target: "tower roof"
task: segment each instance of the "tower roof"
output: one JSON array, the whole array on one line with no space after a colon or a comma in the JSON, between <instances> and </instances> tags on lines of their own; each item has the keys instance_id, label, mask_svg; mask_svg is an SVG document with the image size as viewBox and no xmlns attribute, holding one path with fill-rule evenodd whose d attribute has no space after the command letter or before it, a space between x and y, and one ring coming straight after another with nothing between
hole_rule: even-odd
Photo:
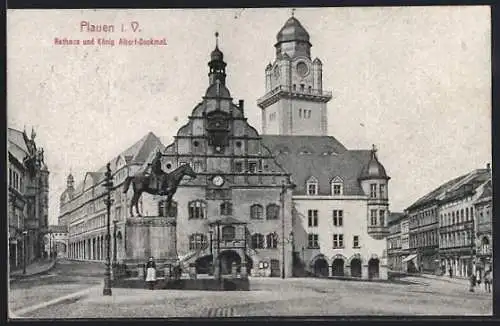
<instances>
[{"instance_id":1,"label":"tower roof","mask_svg":"<svg viewBox=\"0 0 500 326\"><path fill-rule=\"evenodd\" d=\"M277 44L284 42L297 41L309 42L310 38L309 34L301 24L296 18L292 16L286 22L277 35Z\"/></svg>"},{"instance_id":2,"label":"tower roof","mask_svg":"<svg viewBox=\"0 0 500 326\"><path fill-rule=\"evenodd\" d=\"M360 178L361 180L366 179L389 179L383 166L379 161L376 154L376 149L374 144L373 147L371 151L371 157L368 163L363 169L361 173Z\"/></svg>"}]
</instances>

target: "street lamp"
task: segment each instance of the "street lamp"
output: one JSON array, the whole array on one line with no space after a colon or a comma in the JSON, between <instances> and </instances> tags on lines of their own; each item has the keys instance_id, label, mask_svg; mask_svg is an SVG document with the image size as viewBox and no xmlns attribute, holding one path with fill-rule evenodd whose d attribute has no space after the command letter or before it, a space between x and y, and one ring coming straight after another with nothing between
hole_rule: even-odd
<instances>
[{"instance_id":1,"label":"street lamp","mask_svg":"<svg viewBox=\"0 0 500 326\"><path fill-rule=\"evenodd\" d=\"M212 259L211 270L213 276L213 268L214 270L213 261L213 247L212 249L213 243L213 231L211 228L209 231L210 248L210 254L212 257Z\"/></svg>"},{"instance_id":2,"label":"street lamp","mask_svg":"<svg viewBox=\"0 0 500 326\"><path fill-rule=\"evenodd\" d=\"M113 220L114 229L113 232L114 243L113 244L113 266L116 266L117 262L117 226L118 220Z\"/></svg>"},{"instance_id":3,"label":"street lamp","mask_svg":"<svg viewBox=\"0 0 500 326\"><path fill-rule=\"evenodd\" d=\"M107 227L106 242L107 246L106 255L106 260L105 277L104 282L103 295L108 296L112 295L111 285L110 256L110 213L112 201L111 198L111 192L113 185L113 178L111 173L110 162L107 165L107 170L105 174L105 181L103 186L106 187L107 195L105 201L106 206L107 210Z\"/></svg>"},{"instance_id":4,"label":"street lamp","mask_svg":"<svg viewBox=\"0 0 500 326\"><path fill-rule=\"evenodd\" d=\"M22 232L23 238L23 274L26 274L26 239L28 232L29 231L25 230Z\"/></svg>"}]
</instances>

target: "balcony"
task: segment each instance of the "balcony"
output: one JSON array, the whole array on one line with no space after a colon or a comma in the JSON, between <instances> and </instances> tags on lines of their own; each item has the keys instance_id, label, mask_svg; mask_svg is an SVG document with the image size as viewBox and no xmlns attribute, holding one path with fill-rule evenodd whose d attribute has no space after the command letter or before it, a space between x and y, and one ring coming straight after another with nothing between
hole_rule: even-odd
<instances>
[{"instance_id":1,"label":"balcony","mask_svg":"<svg viewBox=\"0 0 500 326\"><path fill-rule=\"evenodd\" d=\"M383 226L368 226L368 234L374 238L375 239L379 240L384 238L388 236L389 234L389 230L387 227Z\"/></svg>"},{"instance_id":2,"label":"balcony","mask_svg":"<svg viewBox=\"0 0 500 326\"><path fill-rule=\"evenodd\" d=\"M267 107L272 101L273 103L273 98L279 95L284 95L294 97L316 100L320 102L328 102L332 97L332 92L316 89L294 89L287 85L280 85L275 88L271 91L262 97L257 100L258 107Z\"/></svg>"}]
</instances>

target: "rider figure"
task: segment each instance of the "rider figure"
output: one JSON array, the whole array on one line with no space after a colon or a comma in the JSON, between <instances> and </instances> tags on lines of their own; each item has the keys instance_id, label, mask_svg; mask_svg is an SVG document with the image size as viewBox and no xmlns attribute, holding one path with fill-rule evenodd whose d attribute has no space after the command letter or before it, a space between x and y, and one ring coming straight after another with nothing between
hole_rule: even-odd
<instances>
[{"instance_id":1,"label":"rider figure","mask_svg":"<svg viewBox=\"0 0 500 326\"><path fill-rule=\"evenodd\" d=\"M152 178L154 187L159 191L161 191L161 177L164 173L161 168L161 161L162 153L158 151L155 156L151 164Z\"/></svg>"}]
</instances>

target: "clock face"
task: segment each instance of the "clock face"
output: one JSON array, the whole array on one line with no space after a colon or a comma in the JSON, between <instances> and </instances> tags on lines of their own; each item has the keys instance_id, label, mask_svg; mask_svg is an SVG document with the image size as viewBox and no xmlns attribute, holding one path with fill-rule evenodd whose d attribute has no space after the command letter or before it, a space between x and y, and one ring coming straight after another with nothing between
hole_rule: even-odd
<instances>
[{"instance_id":1,"label":"clock face","mask_svg":"<svg viewBox=\"0 0 500 326\"><path fill-rule=\"evenodd\" d=\"M224 180L222 176L218 175L220 176L215 176L212 180L213 184L217 186L222 186L224 184Z\"/></svg>"}]
</instances>

